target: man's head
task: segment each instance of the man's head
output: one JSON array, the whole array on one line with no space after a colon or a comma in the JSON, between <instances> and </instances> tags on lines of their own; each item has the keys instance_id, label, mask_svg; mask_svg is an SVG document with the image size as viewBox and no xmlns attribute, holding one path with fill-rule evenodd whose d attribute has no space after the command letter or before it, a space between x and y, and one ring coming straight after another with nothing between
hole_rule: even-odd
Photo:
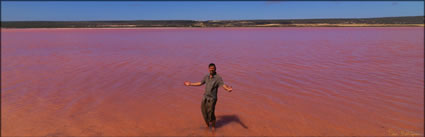
<instances>
[{"instance_id":1,"label":"man's head","mask_svg":"<svg viewBox=\"0 0 425 137\"><path fill-rule=\"evenodd\" d=\"M209 69L210 75L214 75L216 72L216 67L214 63L210 63L208 67L209 67Z\"/></svg>"}]
</instances>

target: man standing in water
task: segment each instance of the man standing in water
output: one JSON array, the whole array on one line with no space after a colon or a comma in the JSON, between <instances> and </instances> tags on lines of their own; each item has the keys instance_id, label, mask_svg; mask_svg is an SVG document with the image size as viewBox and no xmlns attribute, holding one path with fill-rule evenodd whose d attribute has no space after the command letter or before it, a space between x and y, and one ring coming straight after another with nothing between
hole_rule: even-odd
<instances>
[{"instance_id":1,"label":"man standing in water","mask_svg":"<svg viewBox=\"0 0 425 137\"><path fill-rule=\"evenodd\" d=\"M216 68L215 64L212 63L208 65L209 70L209 74L203 77L202 81L200 82L192 83L187 81L183 83L186 86L200 86L204 84L206 84L205 88L205 92L202 100L201 107L202 114L207 126L208 127L212 126L212 130L215 131L215 124L216 120L215 113L215 107L217 100L217 94L218 88L222 86L226 91L230 92L232 91L232 87L225 84L224 83L221 77L221 76L216 73Z\"/></svg>"}]
</instances>

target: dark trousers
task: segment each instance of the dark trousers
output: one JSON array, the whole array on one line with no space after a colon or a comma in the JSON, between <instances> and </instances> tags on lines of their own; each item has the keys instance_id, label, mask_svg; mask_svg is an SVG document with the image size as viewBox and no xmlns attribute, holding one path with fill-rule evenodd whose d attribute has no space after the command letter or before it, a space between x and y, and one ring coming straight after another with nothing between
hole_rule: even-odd
<instances>
[{"instance_id":1,"label":"dark trousers","mask_svg":"<svg viewBox=\"0 0 425 137\"><path fill-rule=\"evenodd\" d=\"M212 122L216 120L215 113L215 106L217 101L218 100L211 97L203 97L201 105L201 109L202 113L204 119L208 126L209 121L210 122Z\"/></svg>"}]
</instances>

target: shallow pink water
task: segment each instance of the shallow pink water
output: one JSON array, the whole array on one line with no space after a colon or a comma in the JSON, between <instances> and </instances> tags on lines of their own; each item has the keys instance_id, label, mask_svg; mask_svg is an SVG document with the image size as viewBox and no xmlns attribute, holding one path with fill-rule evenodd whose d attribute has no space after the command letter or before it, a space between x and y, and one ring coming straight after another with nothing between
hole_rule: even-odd
<instances>
[{"instance_id":1,"label":"shallow pink water","mask_svg":"<svg viewBox=\"0 0 425 137\"><path fill-rule=\"evenodd\" d=\"M399 135L424 135L424 27L384 28L350 28L225 28L137 29L2 29L2 56L1 60L2 98L1 132L3 136L43 136L47 135L94 136L136 136L203 135L231 136L235 135L270 136L376 136ZM210 62L216 63L218 73L222 76L226 84L233 86L234 91L230 94L219 88L219 97L216 110L218 128L214 134L205 129L200 110L200 103L205 87L183 87L183 81L197 82L208 72L207 67Z\"/></svg>"}]
</instances>

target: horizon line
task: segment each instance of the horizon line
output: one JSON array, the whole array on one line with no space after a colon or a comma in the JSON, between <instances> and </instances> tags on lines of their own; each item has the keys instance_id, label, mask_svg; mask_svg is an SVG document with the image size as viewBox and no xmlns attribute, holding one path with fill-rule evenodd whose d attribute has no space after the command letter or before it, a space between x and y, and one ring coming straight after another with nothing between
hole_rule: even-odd
<instances>
[{"instance_id":1,"label":"horizon line","mask_svg":"<svg viewBox=\"0 0 425 137\"><path fill-rule=\"evenodd\" d=\"M414 16L390 16L372 17L351 17L343 18L345 17L339 18L311 18L293 19L237 19L231 20L233 19L228 19L220 20L222 19L214 20L199 20L181 19L176 19L168 20L164 19L154 20L142 20L144 19L136 20L23 20L7 21L3 21L3 20L0 22L87 22L106 21L240 21L259 20L305 20L324 19L364 19L383 18L387 18L406 17L415 17L424 16L425 18L425 15L418 15Z\"/></svg>"}]
</instances>

